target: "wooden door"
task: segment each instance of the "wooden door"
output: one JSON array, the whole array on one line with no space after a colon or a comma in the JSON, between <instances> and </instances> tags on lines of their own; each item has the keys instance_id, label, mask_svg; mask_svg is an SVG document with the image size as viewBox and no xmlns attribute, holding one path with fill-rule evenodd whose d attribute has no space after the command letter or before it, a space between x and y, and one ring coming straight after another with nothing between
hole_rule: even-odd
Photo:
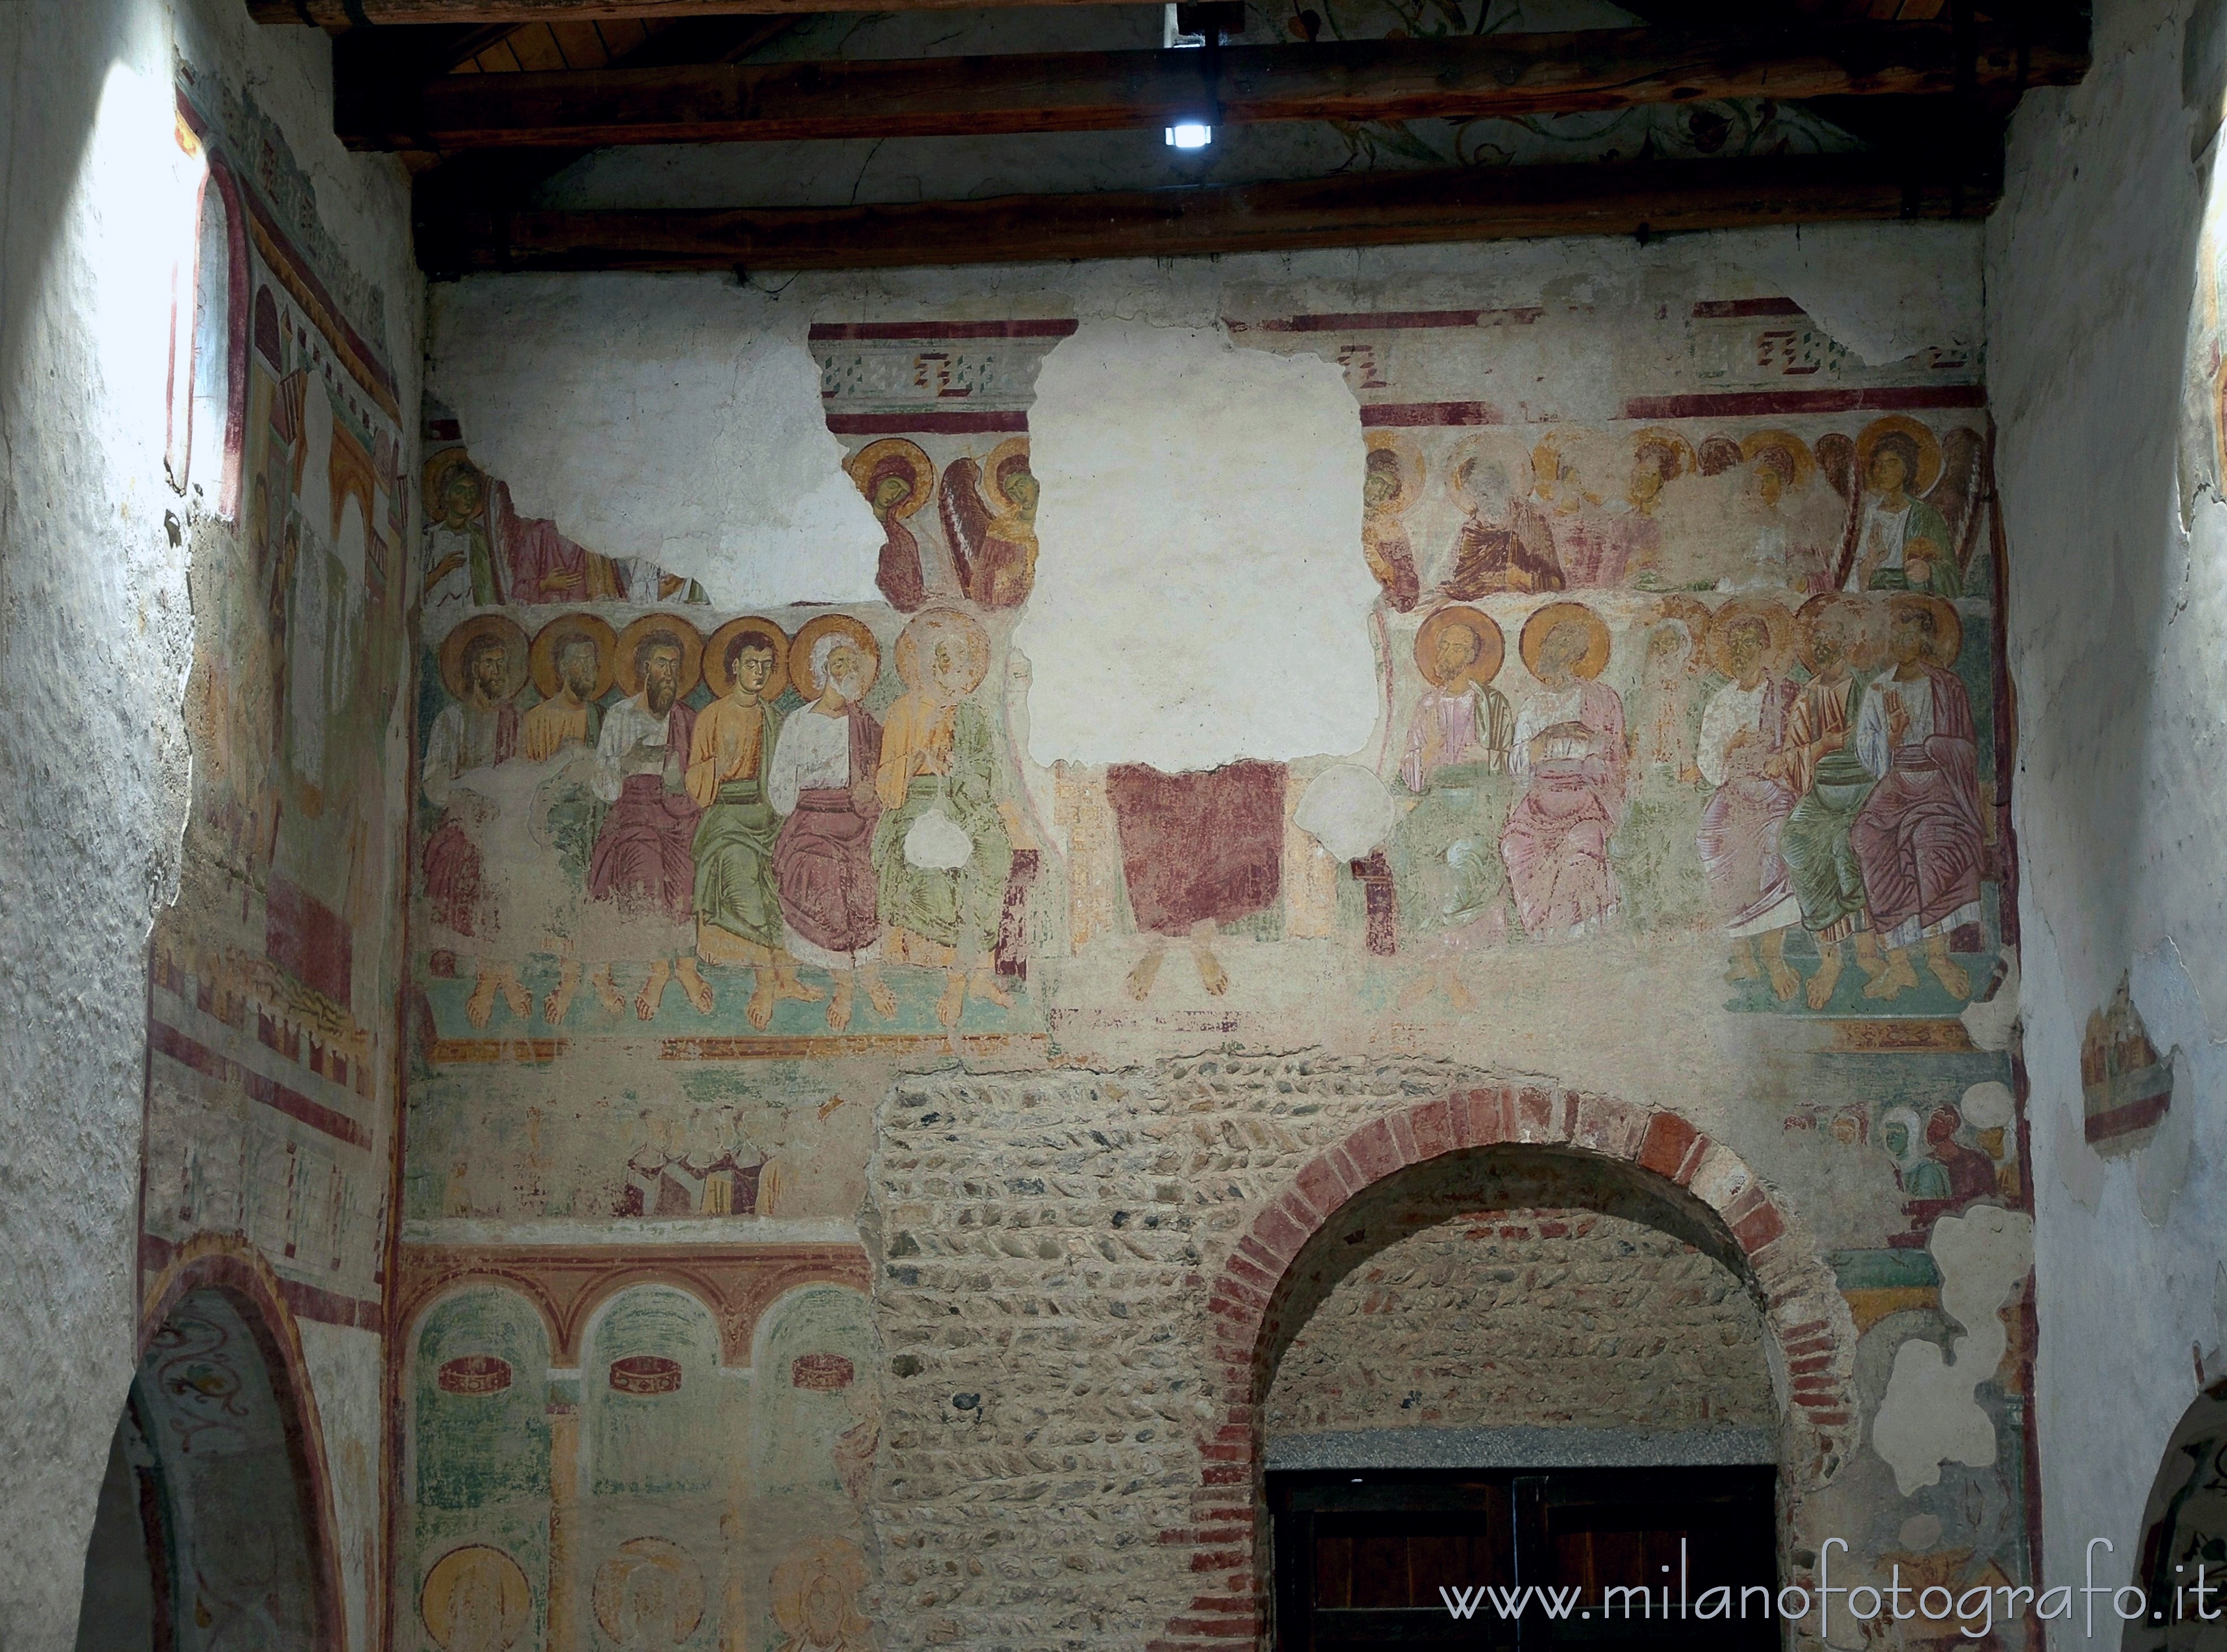
<instances>
[{"instance_id":1,"label":"wooden door","mask_svg":"<svg viewBox=\"0 0 2227 1652\"><path fill-rule=\"evenodd\" d=\"M1268 1482L1273 1536L1277 1652L1393 1652L1394 1649L1636 1648L1776 1648L1774 1473L1770 1468L1678 1470L1460 1470L1277 1473ZM1729 1615L1701 1619L1722 1585Z\"/></svg>"}]
</instances>

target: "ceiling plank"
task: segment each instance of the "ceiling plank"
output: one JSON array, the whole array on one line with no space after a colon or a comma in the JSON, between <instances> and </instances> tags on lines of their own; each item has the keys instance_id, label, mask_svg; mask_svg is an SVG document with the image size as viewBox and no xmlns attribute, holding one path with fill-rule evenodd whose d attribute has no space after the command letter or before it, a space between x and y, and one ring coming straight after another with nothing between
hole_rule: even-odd
<instances>
[{"instance_id":1,"label":"ceiling plank","mask_svg":"<svg viewBox=\"0 0 2227 1652\"><path fill-rule=\"evenodd\" d=\"M418 87L345 84L336 100L336 127L354 149L464 149L1028 133L1128 129L1186 116L1223 124L1311 119L1353 122L1498 117L1739 97L1944 96L1959 88L1953 32L1930 24L1817 29L1796 37L1636 30L1222 48L1218 54L1177 50L681 66L437 80ZM1976 82L1983 89L2077 81L2088 67L2085 43L2028 46L1999 28L1978 35Z\"/></svg>"},{"instance_id":2,"label":"ceiling plank","mask_svg":"<svg viewBox=\"0 0 2227 1652\"><path fill-rule=\"evenodd\" d=\"M335 31L367 26L493 22L514 24L623 19L702 17L749 14L801 15L839 11L980 9L985 6L1136 3L1136 0L246 0L252 21L272 25L311 25Z\"/></svg>"},{"instance_id":3,"label":"ceiling plank","mask_svg":"<svg viewBox=\"0 0 2227 1652\"><path fill-rule=\"evenodd\" d=\"M1956 208L1946 181L1915 178L1889 156L1843 155L1609 165L1531 165L1352 175L1241 186L804 209L449 212L420 214L417 227L419 264L436 276L501 271L827 269L1174 256L1598 233L1643 235L1791 222L1949 216ZM1966 213L1985 211L1994 196L1967 185L1962 197Z\"/></svg>"}]
</instances>

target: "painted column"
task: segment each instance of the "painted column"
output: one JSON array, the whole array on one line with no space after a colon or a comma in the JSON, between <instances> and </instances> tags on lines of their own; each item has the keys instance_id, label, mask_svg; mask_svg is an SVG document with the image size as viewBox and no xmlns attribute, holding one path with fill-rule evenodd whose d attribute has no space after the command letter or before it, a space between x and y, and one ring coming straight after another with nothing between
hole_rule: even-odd
<instances>
[{"instance_id":1,"label":"painted column","mask_svg":"<svg viewBox=\"0 0 2227 1652\"><path fill-rule=\"evenodd\" d=\"M546 1598L548 1604L547 1652L577 1652L574 1521L577 1518L579 1436L578 1406L572 1399L552 1396L549 1407L552 1441L551 1497Z\"/></svg>"}]
</instances>

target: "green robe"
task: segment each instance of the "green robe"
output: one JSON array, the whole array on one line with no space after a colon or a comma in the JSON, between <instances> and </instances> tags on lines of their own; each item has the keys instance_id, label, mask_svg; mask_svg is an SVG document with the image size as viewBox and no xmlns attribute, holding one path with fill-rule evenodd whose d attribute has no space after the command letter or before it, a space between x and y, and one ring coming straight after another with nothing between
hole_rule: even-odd
<instances>
[{"instance_id":1,"label":"green robe","mask_svg":"<svg viewBox=\"0 0 2227 1652\"><path fill-rule=\"evenodd\" d=\"M773 867L773 852L783 820L765 799L763 777L776 745L781 715L767 705L756 777L728 781L720 785L715 800L703 813L692 845L695 871L693 903L699 921L775 951L785 947L785 933Z\"/></svg>"},{"instance_id":2,"label":"green robe","mask_svg":"<svg viewBox=\"0 0 2227 1652\"><path fill-rule=\"evenodd\" d=\"M986 960L995 947L1011 863L1011 845L993 798L994 752L989 725L980 709L965 701L955 708L949 776L915 775L901 804L882 813L872 839L871 858L877 870L879 916L884 928L907 929L931 941ZM905 837L920 817L938 807L972 839L974 852L966 866L954 870L915 867L904 858Z\"/></svg>"},{"instance_id":3,"label":"green robe","mask_svg":"<svg viewBox=\"0 0 2227 1652\"><path fill-rule=\"evenodd\" d=\"M1835 931L1866 911L1866 900L1860 865L1850 839L1854 822L1876 781L1854 751L1854 735L1863 693L1862 681L1851 677L1832 712L1845 722L1828 721L1827 729L1845 729L1847 743L1818 761L1809 791L1798 800L1782 829L1779 849L1787 865L1806 928L1814 932ZM1795 713L1797 724L1815 714L1814 686L1805 689Z\"/></svg>"},{"instance_id":4,"label":"green robe","mask_svg":"<svg viewBox=\"0 0 2227 1652\"><path fill-rule=\"evenodd\" d=\"M1421 794L1394 827L1387 854L1397 891L1400 927L1403 936L1416 938L1458 930L1490 915L1505 902L1506 873L1497 845L1519 784L1489 759L1439 767Z\"/></svg>"},{"instance_id":5,"label":"green robe","mask_svg":"<svg viewBox=\"0 0 2227 1652\"><path fill-rule=\"evenodd\" d=\"M1927 539L1940 549L1938 556L1930 562L1930 583L1921 587L1912 586L1903 566L1877 568L1872 576L1868 585L1871 590L1919 590L1951 599L1963 594L1962 577L1956 560L1956 549L1941 513L1924 500L1912 496L1904 520L1903 540L1905 546L1911 539Z\"/></svg>"}]
</instances>

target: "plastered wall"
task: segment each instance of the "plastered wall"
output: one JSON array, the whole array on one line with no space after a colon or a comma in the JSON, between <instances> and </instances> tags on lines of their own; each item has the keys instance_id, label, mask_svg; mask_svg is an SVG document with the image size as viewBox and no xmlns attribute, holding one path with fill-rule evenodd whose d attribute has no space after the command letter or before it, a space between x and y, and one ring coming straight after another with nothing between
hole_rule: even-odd
<instances>
[{"instance_id":1,"label":"plastered wall","mask_svg":"<svg viewBox=\"0 0 2227 1652\"><path fill-rule=\"evenodd\" d=\"M1246 1636L1260 1610L1251 1501L1279 1357L1341 1337L1348 1262L1414 1210L1569 1209L1643 1227L1665 1266L1719 1283L1634 1321L1667 1349L1620 1392L1676 1391L1701 1343L1749 1325L1740 1420L1762 1415L1783 1473L1790 1578L1828 1534L1954 1587L2031 1572L2029 1185L2011 1050L2020 943L1999 622L2015 542L1998 530L1974 229L1885 229L1048 270L799 278L779 288L605 277L471 280L435 291L422 485L428 501L412 827L410 1079L394 1381L407 1395L392 1605L401 1639L447 1645L469 1602L501 1601L504 1637L728 1647L1202 1643ZM705 438L618 405L587 431L566 413L606 349L642 380L641 314L681 315L726 364L777 333L817 364L823 424L877 527L874 600L818 604L746 546L709 582L673 557ZM1342 384L1350 424L1200 424L1182 485L1222 467L1233 496L1183 524L1154 508L1145 371L1256 353ZM1359 530L1341 568L1277 564L1278 482L1356 466ZM1070 650L1120 664L1161 699L1039 696ZM1309 682L1308 651L1164 611L1182 599L1341 641ZM1104 571L1126 520L1153 527L1132 564L1182 579L1082 577L1062 522ZM1330 716L1249 717L1260 684L1337 697ZM1545 1296L1524 1292L1503 1334L1572 1349ZM716 1473L667 1455L680 1418L727 1442ZM553 503L590 474L611 479L581 531ZM1092 443L1088 372L1118 387ZM530 317L540 344L511 367L499 343ZM1171 421L1216 390L1170 380ZM742 432L733 462L771 474Z\"/></svg>"},{"instance_id":2,"label":"plastered wall","mask_svg":"<svg viewBox=\"0 0 2227 1652\"><path fill-rule=\"evenodd\" d=\"M257 30L236 5L100 1L7 8L0 41L11 69L0 100L6 191L0 399L6 450L0 657L7 661L0 950L5 960L6 1310L0 1370L24 1398L0 1433L0 1482L14 1515L0 1543L0 1642L29 1649L71 1644L96 1493L144 1333L140 1313L188 1264L222 1255L270 1289L291 1381L311 1392L313 1507L331 1511L332 1629L353 1647L372 1643L380 1509L379 1307L394 1090L401 837L388 790L412 584L407 455L417 399L418 287L406 252L406 187L396 168L347 158L329 135L328 48L308 31ZM201 1593L173 1598L182 1637L250 1634L267 1605L240 1542L199 1548ZM229 1370L246 1410L271 1412L274 1391L243 1330L203 1368ZM258 1440L285 1439L293 1418L255 1417Z\"/></svg>"},{"instance_id":3,"label":"plastered wall","mask_svg":"<svg viewBox=\"0 0 2227 1652\"><path fill-rule=\"evenodd\" d=\"M2017 582L2007 633L2025 732L2015 810L2025 864L2024 1045L2033 1133L2041 1330L2037 1390L2051 1582L2077 1579L2092 1537L2098 1575L2153 1585L2201 1547L2199 1514L2176 1529L2163 1511L2187 1500L2192 1462L2211 1460L2201 1428L2167 1446L2196 1393L2223 1375L2222 1187L2216 1052L2223 1023L2218 786L2222 547L2217 143L2222 82L2218 8L2113 3L2096 7L2096 71L2082 87L2036 99L2013 125L2008 194L1989 231L1989 375Z\"/></svg>"}]
</instances>

